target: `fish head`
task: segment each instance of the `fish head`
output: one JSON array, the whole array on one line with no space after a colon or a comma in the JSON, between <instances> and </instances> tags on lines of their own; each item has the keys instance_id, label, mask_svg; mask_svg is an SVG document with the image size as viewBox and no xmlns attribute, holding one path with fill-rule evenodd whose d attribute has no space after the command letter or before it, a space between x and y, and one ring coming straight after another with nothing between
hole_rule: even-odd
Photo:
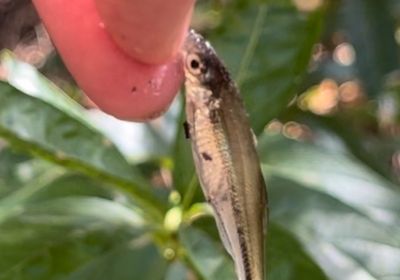
<instances>
[{"instance_id":1,"label":"fish head","mask_svg":"<svg viewBox=\"0 0 400 280\"><path fill-rule=\"evenodd\" d=\"M183 49L183 55L184 69L186 82L191 84L194 86L201 86L211 90L215 90L226 84L226 82L231 80L225 67L217 55L214 49L208 41L204 39L204 37L192 30L188 34Z\"/></svg>"}]
</instances>

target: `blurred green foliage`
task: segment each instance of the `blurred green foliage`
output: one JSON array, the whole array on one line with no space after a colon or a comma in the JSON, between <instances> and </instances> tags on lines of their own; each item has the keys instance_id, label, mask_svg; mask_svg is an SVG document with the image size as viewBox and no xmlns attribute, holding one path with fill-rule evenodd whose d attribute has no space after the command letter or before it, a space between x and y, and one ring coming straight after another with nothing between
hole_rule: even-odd
<instances>
[{"instance_id":1,"label":"blurred green foliage","mask_svg":"<svg viewBox=\"0 0 400 280\"><path fill-rule=\"evenodd\" d=\"M261 162L269 193L270 220L267 238L267 263L268 279L277 280L328 279L341 280L400 279L400 77L399 73L400 5L396 0L368 0L324 1L320 0L220 1L207 0L198 3L193 23L213 44L238 82L258 138ZM199 189L188 142L184 137L181 124L184 119L181 98L157 125L153 123L137 125L137 129L150 140L139 141L139 154L126 151L121 143L122 135L111 134L81 106L41 75L37 69L19 61L8 52L2 54L1 63L8 76L0 84L0 151L0 279L52 279L127 279L235 279L232 261L224 251L208 208ZM50 61L47 73L56 66ZM123 125L114 119L112 125Z\"/></svg>"}]
</instances>

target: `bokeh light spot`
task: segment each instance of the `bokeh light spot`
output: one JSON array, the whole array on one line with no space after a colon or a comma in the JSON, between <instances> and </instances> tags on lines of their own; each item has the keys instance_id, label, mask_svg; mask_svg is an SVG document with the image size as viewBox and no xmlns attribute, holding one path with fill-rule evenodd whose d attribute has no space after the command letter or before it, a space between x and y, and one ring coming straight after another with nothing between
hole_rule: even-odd
<instances>
[{"instance_id":1,"label":"bokeh light spot","mask_svg":"<svg viewBox=\"0 0 400 280\"><path fill-rule=\"evenodd\" d=\"M335 62L344 66L348 66L352 65L355 61L356 57L356 54L354 49L352 45L348 43L340 43L335 49L333 54L333 58Z\"/></svg>"},{"instance_id":2,"label":"bokeh light spot","mask_svg":"<svg viewBox=\"0 0 400 280\"><path fill-rule=\"evenodd\" d=\"M323 4L323 0L293 0L294 3L298 10L305 12L311 12L317 9Z\"/></svg>"}]
</instances>

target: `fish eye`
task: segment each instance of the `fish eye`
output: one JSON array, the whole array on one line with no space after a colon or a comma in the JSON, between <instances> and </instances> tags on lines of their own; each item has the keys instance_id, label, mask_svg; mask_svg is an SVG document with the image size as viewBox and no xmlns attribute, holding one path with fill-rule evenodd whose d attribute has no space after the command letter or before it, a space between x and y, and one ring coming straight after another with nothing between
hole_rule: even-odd
<instances>
[{"instance_id":1,"label":"fish eye","mask_svg":"<svg viewBox=\"0 0 400 280\"><path fill-rule=\"evenodd\" d=\"M203 72L205 68L203 64L200 59L200 57L196 54L189 54L187 58L187 67L191 74L195 75L199 75Z\"/></svg>"},{"instance_id":2,"label":"fish eye","mask_svg":"<svg viewBox=\"0 0 400 280\"><path fill-rule=\"evenodd\" d=\"M190 62L190 65L193 70L194 70L200 67L200 64L198 60L194 59L193 58Z\"/></svg>"}]
</instances>

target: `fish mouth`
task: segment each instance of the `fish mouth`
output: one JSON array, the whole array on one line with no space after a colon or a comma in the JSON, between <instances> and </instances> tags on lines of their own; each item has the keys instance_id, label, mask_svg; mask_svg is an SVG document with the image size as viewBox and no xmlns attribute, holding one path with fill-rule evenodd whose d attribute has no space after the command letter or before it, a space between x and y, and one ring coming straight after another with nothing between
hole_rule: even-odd
<instances>
[{"instance_id":1,"label":"fish mouth","mask_svg":"<svg viewBox=\"0 0 400 280\"><path fill-rule=\"evenodd\" d=\"M203 36L198 33L193 29L190 29L187 34L183 47L183 49L189 52L191 51L192 52L197 49L201 49L198 47L201 46L205 44L205 40Z\"/></svg>"},{"instance_id":2,"label":"fish mouth","mask_svg":"<svg viewBox=\"0 0 400 280\"><path fill-rule=\"evenodd\" d=\"M189 29L187 36L183 45L183 53L186 57L186 55L191 53L195 53L199 55L206 55L215 54L215 51L211 45L203 36L198 33L193 29Z\"/></svg>"}]
</instances>

